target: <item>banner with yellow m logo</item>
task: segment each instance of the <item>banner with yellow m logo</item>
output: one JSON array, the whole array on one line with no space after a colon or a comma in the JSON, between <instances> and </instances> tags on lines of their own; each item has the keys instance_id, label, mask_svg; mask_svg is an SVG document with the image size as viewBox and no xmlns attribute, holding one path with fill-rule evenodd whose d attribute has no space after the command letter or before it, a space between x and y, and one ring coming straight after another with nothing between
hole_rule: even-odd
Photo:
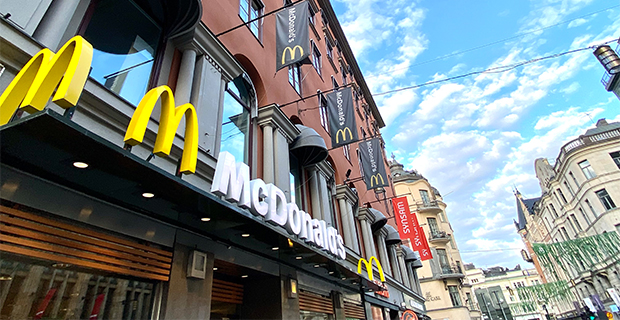
<instances>
[{"instance_id":1,"label":"banner with yellow m logo","mask_svg":"<svg viewBox=\"0 0 620 320\"><path fill-rule=\"evenodd\" d=\"M359 145L360 156L363 178L368 190L384 187L389 187L389 182L384 163L385 163L382 143L380 138L375 138L361 142Z\"/></svg>"},{"instance_id":2,"label":"banner with yellow m logo","mask_svg":"<svg viewBox=\"0 0 620 320\"><path fill-rule=\"evenodd\" d=\"M288 66L298 63L310 63L308 58L310 53L310 46L308 21L309 17L309 5L305 0L299 3L285 8L276 14L276 71Z\"/></svg>"},{"instance_id":3,"label":"banner with yellow m logo","mask_svg":"<svg viewBox=\"0 0 620 320\"><path fill-rule=\"evenodd\" d=\"M329 128L331 133L332 147L333 148L349 144L358 141L358 136L352 97L352 89L349 87L345 87L326 95L327 106L326 106L329 123Z\"/></svg>"}]
</instances>

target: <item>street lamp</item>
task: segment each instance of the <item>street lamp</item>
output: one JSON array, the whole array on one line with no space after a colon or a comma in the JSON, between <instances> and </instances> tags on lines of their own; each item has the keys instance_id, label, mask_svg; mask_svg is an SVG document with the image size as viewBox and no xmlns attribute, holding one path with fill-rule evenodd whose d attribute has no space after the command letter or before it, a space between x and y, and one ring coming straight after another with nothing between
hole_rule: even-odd
<instances>
[{"instance_id":1,"label":"street lamp","mask_svg":"<svg viewBox=\"0 0 620 320\"><path fill-rule=\"evenodd\" d=\"M613 75L619 73L620 73L620 58L612 48L608 45L600 45L595 49L593 53L609 74Z\"/></svg>"}]
</instances>

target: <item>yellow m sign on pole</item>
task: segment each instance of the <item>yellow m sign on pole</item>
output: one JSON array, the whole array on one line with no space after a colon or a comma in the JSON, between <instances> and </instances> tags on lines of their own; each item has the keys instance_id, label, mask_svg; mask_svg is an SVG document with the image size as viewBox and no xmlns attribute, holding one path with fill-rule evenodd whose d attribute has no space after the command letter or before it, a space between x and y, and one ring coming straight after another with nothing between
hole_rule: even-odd
<instances>
[{"instance_id":1,"label":"yellow m sign on pole","mask_svg":"<svg viewBox=\"0 0 620 320\"><path fill-rule=\"evenodd\" d=\"M347 142L347 138L346 137L348 132L349 136L349 140L351 140L353 139L353 135L350 128L347 127L343 129L339 129L336 133L336 142L339 143L340 141L340 136L342 136L342 140Z\"/></svg>"},{"instance_id":2,"label":"yellow m sign on pole","mask_svg":"<svg viewBox=\"0 0 620 320\"><path fill-rule=\"evenodd\" d=\"M285 64L286 59L285 59L287 51L288 53L289 51L289 55L290 59L288 60L292 60L295 59L295 53L298 48L300 52L300 56L303 56L304 52L302 47L299 45L297 45L292 48L291 47L287 47L283 50L282 59L282 64Z\"/></svg>"},{"instance_id":3,"label":"yellow m sign on pole","mask_svg":"<svg viewBox=\"0 0 620 320\"><path fill-rule=\"evenodd\" d=\"M375 261L377 266L378 271L382 282L385 282L384 273L381 265L379 261L375 256L371 256L369 260L363 259L365 258L360 258L358 262L357 272L358 274L362 274L362 264L366 265L366 269L368 274L369 280L373 281L373 271L372 262Z\"/></svg>"},{"instance_id":4,"label":"yellow m sign on pole","mask_svg":"<svg viewBox=\"0 0 620 320\"><path fill-rule=\"evenodd\" d=\"M377 174L371 176L371 180L370 178L371 183L371 187L373 187L376 185L381 185L385 184L385 181L382 176L381 173L377 173ZM379 180L381 180L381 184L379 184Z\"/></svg>"},{"instance_id":5,"label":"yellow m sign on pole","mask_svg":"<svg viewBox=\"0 0 620 320\"><path fill-rule=\"evenodd\" d=\"M171 90L168 86L162 86L151 89L146 94L140 102L133 115L124 138L125 143L133 146L142 143L149 120L157 101L161 98L161 113L159 121L159 127L153 153L159 156L168 156L170 152L176 132L182 118L185 116L186 122L184 139L185 139L180 169L181 173L194 173L196 168L198 145L198 124L197 115L194 107L189 103L184 104L175 108L175 104L173 94Z\"/></svg>"},{"instance_id":6,"label":"yellow m sign on pole","mask_svg":"<svg viewBox=\"0 0 620 320\"><path fill-rule=\"evenodd\" d=\"M76 36L71 39L55 54L50 49L43 49L31 58L12 81L0 97L0 125L6 124L18 109L23 109L30 113L43 110L56 88L52 101L66 109L76 106L89 75L93 54L93 47L80 36Z\"/></svg>"}]
</instances>

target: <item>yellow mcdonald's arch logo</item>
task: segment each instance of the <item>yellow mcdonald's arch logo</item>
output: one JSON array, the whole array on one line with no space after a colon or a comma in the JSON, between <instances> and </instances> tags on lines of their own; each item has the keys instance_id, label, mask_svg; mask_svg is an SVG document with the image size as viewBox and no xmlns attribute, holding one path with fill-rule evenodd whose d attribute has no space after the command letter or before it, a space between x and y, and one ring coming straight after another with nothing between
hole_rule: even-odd
<instances>
[{"instance_id":1,"label":"yellow mcdonald's arch logo","mask_svg":"<svg viewBox=\"0 0 620 320\"><path fill-rule=\"evenodd\" d=\"M154 88L147 92L140 102L132 117L124 138L125 143L133 146L141 143L144 137L149 119L157 102L161 97L161 112L158 132L153 151L153 153L159 156L165 156L169 155L177 129L183 116L186 116L185 139L180 169L184 173L194 173L196 168L198 144L198 124L196 110L189 102L175 108L173 93L169 87L164 85Z\"/></svg>"},{"instance_id":2,"label":"yellow mcdonald's arch logo","mask_svg":"<svg viewBox=\"0 0 620 320\"><path fill-rule=\"evenodd\" d=\"M22 109L30 113L43 110L57 87L52 101L65 109L73 107L77 104L89 74L93 55L93 47L79 35L70 39L55 55L50 49L43 49L31 58L12 81L0 97L0 125L6 124L18 109Z\"/></svg>"},{"instance_id":3,"label":"yellow mcdonald's arch logo","mask_svg":"<svg viewBox=\"0 0 620 320\"><path fill-rule=\"evenodd\" d=\"M381 180L381 185L385 184L385 182L380 172L376 174L371 176L370 180L371 186L372 187L376 185L379 185L379 180Z\"/></svg>"},{"instance_id":4,"label":"yellow mcdonald's arch logo","mask_svg":"<svg viewBox=\"0 0 620 320\"><path fill-rule=\"evenodd\" d=\"M346 137L347 131L348 133L350 138L348 139L351 140L353 139L352 133L350 128L346 127L343 129L339 129L336 133L336 142L338 143L340 142L339 138L341 134L342 136L343 141L347 141Z\"/></svg>"},{"instance_id":5,"label":"yellow mcdonald's arch logo","mask_svg":"<svg viewBox=\"0 0 620 320\"><path fill-rule=\"evenodd\" d=\"M283 50L282 59L282 64L284 64L286 60L285 57L287 52L289 52L290 59L288 60L293 60L295 57L295 53L298 48L300 52L300 56L303 56L304 52L302 47L300 45L296 45L292 48L291 47L287 47Z\"/></svg>"},{"instance_id":6,"label":"yellow mcdonald's arch logo","mask_svg":"<svg viewBox=\"0 0 620 320\"><path fill-rule=\"evenodd\" d=\"M366 268L369 278L369 280L373 281L373 275L372 262L375 261L377 266L381 281L383 282L385 281L384 274L382 267L379 261L375 256L371 256L369 260L367 260L363 258L359 259L358 264L357 270L358 274L362 274L362 262L366 267Z\"/></svg>"}]
</instances>

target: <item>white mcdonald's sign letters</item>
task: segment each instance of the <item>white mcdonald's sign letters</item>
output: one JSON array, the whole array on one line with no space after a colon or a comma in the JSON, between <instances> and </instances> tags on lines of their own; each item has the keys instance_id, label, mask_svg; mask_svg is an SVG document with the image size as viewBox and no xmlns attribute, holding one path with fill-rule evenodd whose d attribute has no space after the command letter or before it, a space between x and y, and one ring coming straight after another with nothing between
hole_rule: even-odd
<instances>
[{"instance_id":1,"label":"white mcdonald's sign letters","mask_svg":"<svg viewBox=\"0 0 620 320\"><path fill-rule=\"evenodd\" d=\"M237 162L232 154L224 151L220 153L215 172L211 192L220 196L224 196L227 201L235 203L242 208L248 209L252 214L264 217L267 222L285 228L289 234L297 236L306 242L315 245L333 255L342 259L346 259L346 253L343 239L336 229L327 225L325 221L312 218L309 214L299 209L295 203L288 203L284 192L273 184L267 184L261 179L249 180L249 166L241 162Z\"/></svg>"}]
</instances>

